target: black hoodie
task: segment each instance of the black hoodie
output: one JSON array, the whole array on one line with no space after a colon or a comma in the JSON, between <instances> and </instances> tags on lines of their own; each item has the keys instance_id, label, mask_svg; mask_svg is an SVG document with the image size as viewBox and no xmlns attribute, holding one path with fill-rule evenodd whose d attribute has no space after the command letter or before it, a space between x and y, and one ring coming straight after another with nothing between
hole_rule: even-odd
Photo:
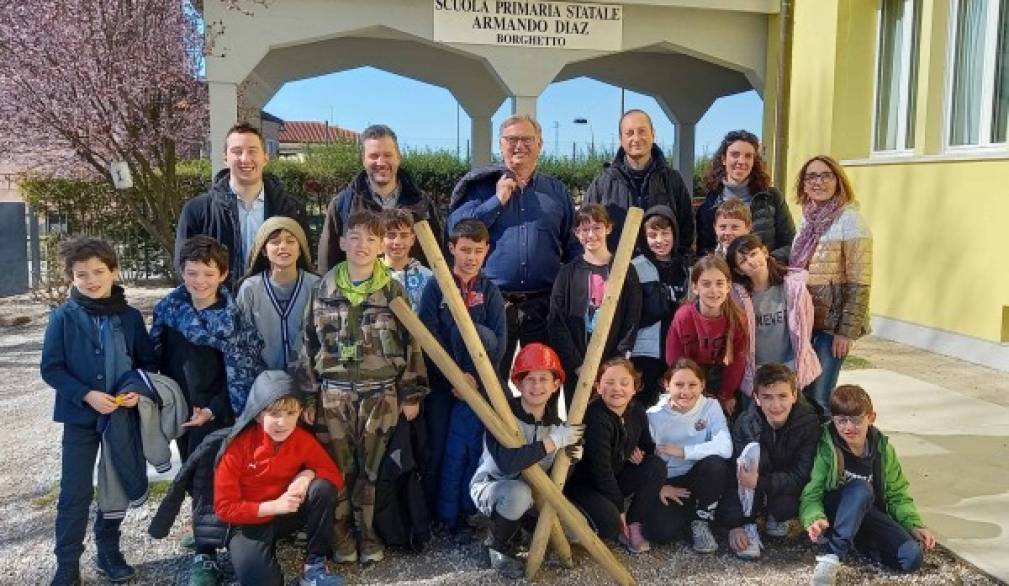
<instances>
[{"instance_id":1,"label":"black hoodie","mask_svg":"<svg viewBox=\"0 0 1009 586\"><path fill-rule=\"evenodd\" d=\"M246 270L241 255L241 232L238 222L238 199L230 187L230 170L222 169L214 178L212 188L207 192L188 201L182 209L176 231L174 263L182 271L179 261L182 245L189 238L199 235L207 235L221 242L229 251L229 275L227 285L233 294L237 291L237 283ZM304 206L298 199L286 193L279 179L270 173L263 176L264 186L264 220L274 216L286 216L295 219L308 234L304 219Z\"/></svg>"},{"instance_id":2,"label":"black hoodie","mask_svg":"<svg viewBox=\"0 0 1009 586\"><path fill-rule=\"evenodd\" d=\"M609 238L610 250L615 250L619 240L627 210L631 207L639 207L645 211L655 205L666 205L675 215L677 226L677 248L682 254L692 249L694 240L694 216L690 192L678 172L669 167L661 149L653 145L649 164L639 190L625 159L625 151L620 147L614 158L592 182L585 193L584 203L600 203L606 206L614 226Z\"/></svg>"}]
</instances>

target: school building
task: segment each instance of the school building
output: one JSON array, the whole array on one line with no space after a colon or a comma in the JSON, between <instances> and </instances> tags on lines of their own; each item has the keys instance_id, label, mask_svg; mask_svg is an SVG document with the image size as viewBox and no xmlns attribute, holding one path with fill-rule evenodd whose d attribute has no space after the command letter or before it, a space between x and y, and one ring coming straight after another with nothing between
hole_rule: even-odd
<instances>
[{"instance_id":1,"label":"school building","mask_svg":"<svg viewBox=\"0 0 1009 586\"><path fill-rule=\"evenodd\" d=\"M993 0L799 0L793 7L786 89L785 174L791 196L795 174L808 156L826 152L841 161L847 169L874 235L874 265L871 304L874 334L1002 370L1009 370L1009 271L1004 260L1009 212L1009 2ZM770 112L765 119L764 139L775 140ZM780 50L780 37L769 36L771 54ZM774 101L765 93L765 104Z\"/></svg>"},{"instance_id":2,"label":"school building","mask_svg":"<svg viewBox=\"0 0 1009 586\"><path fill-rule=\"evenodd\" d=\"M654 97L675 126L675 153L670 162L687 175L693 166L695 125L717 98L754 89L764 98L763 136L776 183L791 197L793 179L803 161L815 154L828 153L846 164L874 234L873 327L877 335L1009 371L1009 271L1002 268L1002 223L1009 218L1007 116L1009 109L1009 5L1001 0L617 0L606 2L558 2L542 0L296 0L264 3L237 0L238 11L223 2L203 2L208 41L206 73L209 88L212 161L221 166L224 132L237 118L255 120L262 107L286 82L367 65L449 89L472 120L472 163L490 162L493 133L490 116L508 99L514 112L535 115L537 98L551 82L585 76Z\"/></svg>"}]
</instances>

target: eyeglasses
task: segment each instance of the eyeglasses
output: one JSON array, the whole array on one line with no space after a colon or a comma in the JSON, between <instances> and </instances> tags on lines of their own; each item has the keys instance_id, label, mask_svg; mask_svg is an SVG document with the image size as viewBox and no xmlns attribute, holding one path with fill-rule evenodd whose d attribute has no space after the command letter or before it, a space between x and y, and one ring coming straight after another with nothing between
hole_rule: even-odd
<instances>
[{"instance_id":1,"label":"eyeglasses","mask_svg":"<svg viewBox=\"0 0 1009 586\"><path fill-rule=\"evenodd\" d=\"M805 183L828 182L836 179L836 175L830 171L826 171L821 173L807 173L803 178Z\"/></svg>"},{"instance_id":2,"label":"eyeglasses","mask_svg":"<svg viewBox=\"0 0 1009 586\"><path fill-rule=\"evenodd\" d=\"M514 147L520 143L526 147L531 147L534 143L537 137L531 136L502 136L501 139L506 141L509 146Z\"/></svg>"},{"instance_id":3,"label":"eyeglasses","mask_svg":"<svg viewBox=\"0 0 1009 586\"><path fill-rule=\"evenodd\" d=\"M862 426L866 420L866 416L862 415L856 416L832 416L833 421L837 427L841 427L847 425L858 427Z\"/></svg>"}]
</instances>

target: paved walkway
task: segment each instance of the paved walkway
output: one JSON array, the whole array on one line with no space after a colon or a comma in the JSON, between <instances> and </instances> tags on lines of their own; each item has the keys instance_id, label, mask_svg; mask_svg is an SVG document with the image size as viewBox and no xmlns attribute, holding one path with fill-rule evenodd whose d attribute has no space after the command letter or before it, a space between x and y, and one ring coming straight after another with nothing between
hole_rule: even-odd
<instances>
[{"instance_id":1,"label":"paved walkway","mask_svg":"<svg viewBox=\"0 0 1009 586\"><path fill-rule=\"evenodd\" d=\"M936 533L940 542L958 555L999 579L1009 583L1009 408L889 370L868 369L842 371L840 383L861 384L872 395L877 413L877 426L891 437L911 486L912 493L927 523Z\"/></svg>"}]
</instances>

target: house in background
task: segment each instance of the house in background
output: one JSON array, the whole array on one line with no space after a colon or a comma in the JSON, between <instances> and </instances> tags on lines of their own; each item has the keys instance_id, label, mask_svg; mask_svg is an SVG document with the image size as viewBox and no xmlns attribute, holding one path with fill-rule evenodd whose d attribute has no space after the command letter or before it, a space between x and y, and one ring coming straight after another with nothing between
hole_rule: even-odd
<instances>
[{"instance_id":1,"label":"house in background","mask_svg":"<svg viewBox=\"0 0 1009 586\"><path fill-rule=\"evenodd\" d=\"M267 112L261 111L261 127L266 145L267 152L271 158L288 159L301 159L308 148L341 142L357 144L360 140L360 133L323 122L315 121L285 121Z\"/></svg>"}]
</instances>

